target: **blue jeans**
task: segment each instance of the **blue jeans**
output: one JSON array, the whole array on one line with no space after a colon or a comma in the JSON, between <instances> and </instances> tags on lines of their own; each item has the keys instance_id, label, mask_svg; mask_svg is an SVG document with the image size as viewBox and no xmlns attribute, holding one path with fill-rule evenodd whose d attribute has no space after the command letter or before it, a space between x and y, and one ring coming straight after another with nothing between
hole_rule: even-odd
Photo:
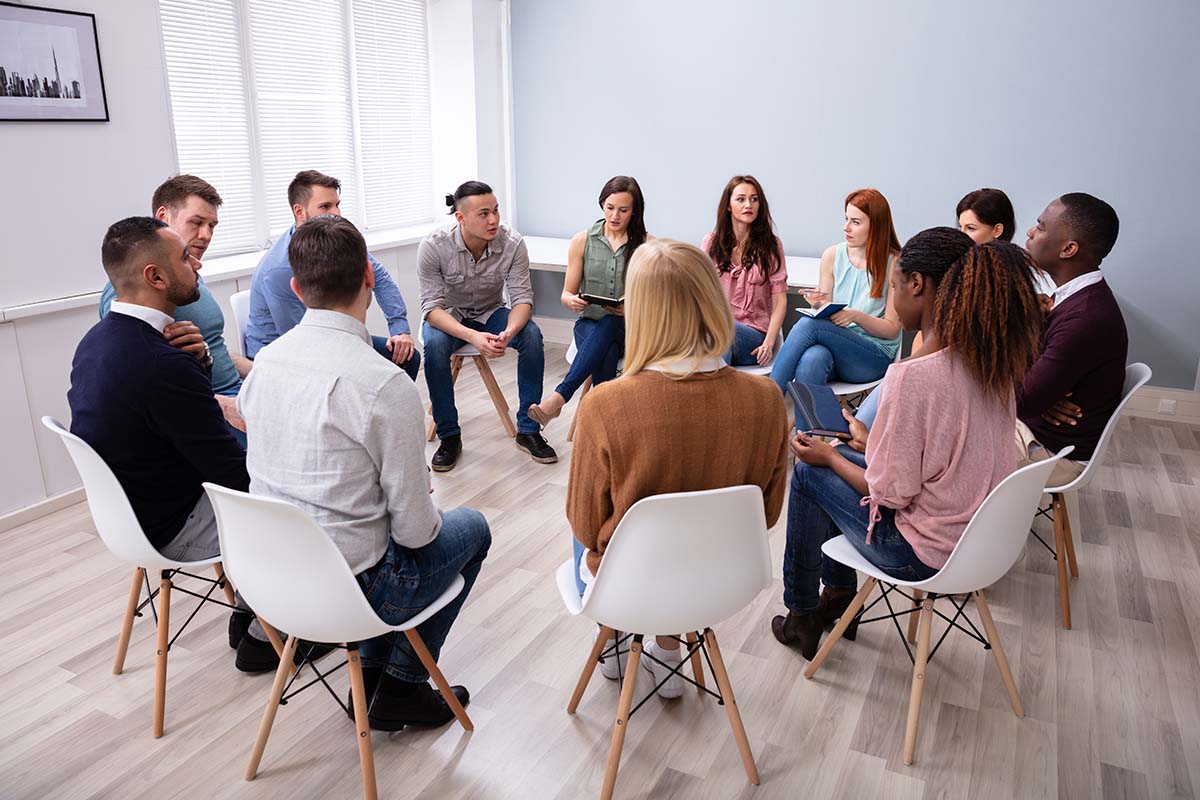
<instances>
[{"instance_id":1,"label":"blue jeans","mask_svg":"<svg viewBox=\"0 0 1200 800\"><path fill-rule=\"evenodd\" d=\"M451 354L467 342L451 336L425 322L422 331L424 343L425 372L438 439L444 439L461 433L454 397L454 386L450 364ZM517 377L519 402L516 418L518 433L529 434L539 432L539 425L527 414L529 405L540 402L543 388L544 360L543 336L536 323L531 320L509 342L508 346L518 351ZM497 335L507 327L510 309L503 307L493 312L486 323L464 319L462 324L471 329Z\"/></svg>"},{"instance_id":2,"label":"blue jeans","mask_svg":"<svg viewBox=\"0 0 1200 800\"><path fill-rule=\"evenodd\" d=\"M816 320L803 315L786 338L776 357L771 377L784 393L788 381L824 385L837 378L850 383L863 383L881 379L894 357L856 330L841 327L828 320Z\"/></svg>"},{"instance_id":3,"label":"blue jeans","mask_svg":"<svg viewBox=\"0 0 1200 800\"><path fill-rule=\"evenodd\" d=\"M424 547L412 549L401 546L389 538L387 550L379 563L358 574L357 579L372 609L388 624L397 625L415 616L440 597L458 574L462 575L466 585L454 600L416 628L435 661L452 625L474 584L491 543L490 529L484 516L473 509L459 508L445 513L442 526L436 538ZM393 644L384 636L359 643L362 657L386 662L386 669L393 676L407 682L425 682L430 676L403 633L396 633Z\"/></svg>"},{"instance_id":4,"label":"blue jeans","mask_svg":"<svg viewBox=\"0 0 1200 800\"><path fill-rule=\"evenodd\" d=\"M724 354L724 361L731 366L757 366L758 362L752 351L762 345L765 340L765 334L747 325L735 322L734 329L734 337L729 351Z\"/></svg>"},{"instance_id":5,"label":"blue jeans","mask_svg":"<svg viewBox=\"0 0 1200 800\"><path fill-rule=\"evenodd\" d=\"M421 361L419 352L415 348L408 360L399 365L415 383ZM390 361L392 360L392 355L387 346L388 337L371 336L373 346L376 351Z\"/></svg>"},{"instance_id":6,"label":"blue jeans","mask_svg":"<svg viewBox=\"0 0 1200 800\"><path fill-rule=\"evenodd\" d=\"M555 390L567 402L590 375L594 386L616 377L619 363L625 352L625 322L622 316L607 314L598 320L580 317L576 322L573 333L577 351L574 359L565 377Z\"/></svg>"},{"instance_id":7,"label":"blue jeans","mask_svg":"<svg viewBox=\"0 0 1200 800\"><path fill-rule=\"evenodd\" d=\"M246 432L240 430L226 422L227 428L244 452L248 445ZM224 392L216 393L223 396L232 397L237 397L241 387L240 382L238 387Z\"/></svg>"},{"instance_id":8,"label":"blue jeans","mask_svg":"<svg viewBox=\"0 0 1200 800\"><path fill-rule=\"evenodd\" d=\"M585 592L586 586L580 576L580 565L585 549L583 545L572 535L573 555L574 573L574 577L579 594L581 598Z\"/></svg>"},{"instance_id":9,"label":"blue jeans","mask_svg":"<svg viewBox=\"0 0 1200 800\"><path fill-rule=\"evenodd\" d=\"M784 603L790 612L805 613L815 610L819 602L819 580L831 589L856 589L857 583L856 570L822 555L821 546L827 540L842 533L864 557L887 574L902 580L917 581L931 577L939 571L921 562L895 525L895 510L880 507L881 519L875 523L870 542L865 541L869 520L869 507L861 505L862 495L829 468L813 467L798 461L792 478L783 566ZM845 457L861 466L866 466L862 455L844 446L836 449Z\"/></svg>"},{"instance_id":10,"label":"blue jeans","mask_svg":"<svg viewBox=\"0 0 1200 800\"><path fill-rule=\"evenodd\" d=\"M856 419L864 424L868 429L872 428L878 411L878 407L881 394L881 387L876 387L863 401L859 406L855 414Z\"/></svg>"}]
</instances>

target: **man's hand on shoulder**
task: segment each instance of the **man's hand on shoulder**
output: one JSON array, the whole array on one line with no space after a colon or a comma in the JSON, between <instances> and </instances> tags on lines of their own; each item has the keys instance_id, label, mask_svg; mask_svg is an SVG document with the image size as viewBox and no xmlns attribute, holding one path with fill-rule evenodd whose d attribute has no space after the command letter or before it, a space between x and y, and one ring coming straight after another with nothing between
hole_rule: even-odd
<instances>
[{"instance_id":1,"label":"man's hand on shoulder","mask_svg":"<svg viewBox=\"0 0 1200 800\"><path fill-rule=\"evenodd\" d=\"M163 335L171 345L195 356L198 360L207 365L211 359L208 345L197 326L189 321L178 321L168 325L164 328Z\"/></svg>"}]
</instances>

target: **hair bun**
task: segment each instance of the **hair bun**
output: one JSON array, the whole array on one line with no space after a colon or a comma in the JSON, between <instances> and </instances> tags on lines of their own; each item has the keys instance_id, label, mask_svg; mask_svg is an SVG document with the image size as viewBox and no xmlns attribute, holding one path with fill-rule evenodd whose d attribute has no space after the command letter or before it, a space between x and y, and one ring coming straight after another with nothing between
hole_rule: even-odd
<instances>
[{"instance_id":1,"label":"hair bun","mask_svg":"<svg viewBox=\"0 0 1200 800\"><path fill-rule=\"evenodd\" d=\"M445 203L447 207L453 207L455 203L454 194L445 194Z\"/></svg>"}]
</instances>

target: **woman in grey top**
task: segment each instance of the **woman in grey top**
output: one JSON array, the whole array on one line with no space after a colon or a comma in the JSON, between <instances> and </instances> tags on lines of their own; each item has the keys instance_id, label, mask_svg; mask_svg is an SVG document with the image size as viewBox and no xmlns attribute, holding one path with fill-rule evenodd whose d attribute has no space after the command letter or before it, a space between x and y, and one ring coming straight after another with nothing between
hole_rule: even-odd
<instances>
[{"instance_id":1,"label":"woman in grey top","mask_svg":"<svg viewBox=\"0 0 1200 800\"><path fill-rule=\"evenodd\" d=\"M561 299L564 306L580 315L574 327L574 337L577 353L566 376L549 396L529 408L529 416L544 426L559 415L563 407L589 376L596 385L615 377L624 351L625 332L623 299L626 266L637 247L649 238L644 225L644 201L640 187L633 177L617 176L610 179L601 190L598 202L605 216L572 238L568 254L568 266ZM604 298L620 301L614 304L600 304L594 298Z\"/></svg>"}]
</instances>

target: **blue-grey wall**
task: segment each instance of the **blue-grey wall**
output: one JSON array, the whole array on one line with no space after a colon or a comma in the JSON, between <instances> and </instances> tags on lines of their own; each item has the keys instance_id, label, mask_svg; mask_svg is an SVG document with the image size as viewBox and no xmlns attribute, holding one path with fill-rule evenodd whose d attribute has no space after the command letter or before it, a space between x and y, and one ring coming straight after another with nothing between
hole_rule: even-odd
<instances>
[{"instance_id":1,"label":"blue-grey wall","mask_svg":"<svg viewBox=\"0 0 1200 800\"><path fill-rule=\"evenodd\" d=\"M970 189L993 185L1007 191L1018 211L1018 243L1047 202L1066 191L1088 191L1113 203L1122 220L1121 238L1103 268L1122 304L1131 338L1131 358L1152 364L1155 385L1193 388L1200 358L1200 271L1190 252L1200 174L1200 58L1196 57L1200 2L1193 0L1071 2L951 3L946 2L841 4L775 0L736 3L725 0L511 0L517 203L520 229L525 235L568 236L599 217L595 198L605 179L617 173L637 176L646 194L648 227L655 234L697 242L712 225L720 192L730 175L747 171L761 179L788 254L814 255L841 237L842 198L855 187L876 186L889 198L901 239L932 225L954 224L954 205Z\"/></svg>"}]
</instances>

